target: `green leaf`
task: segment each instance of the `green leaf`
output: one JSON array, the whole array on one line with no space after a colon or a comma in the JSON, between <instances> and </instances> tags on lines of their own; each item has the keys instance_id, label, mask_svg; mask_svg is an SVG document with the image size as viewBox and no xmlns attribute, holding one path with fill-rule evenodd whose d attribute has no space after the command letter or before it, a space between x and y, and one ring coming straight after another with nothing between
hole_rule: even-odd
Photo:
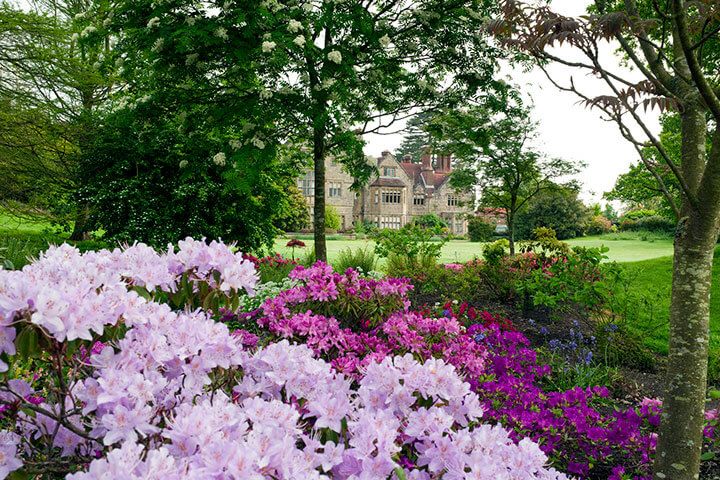
<instances>
[{"instance_id":1,"label":"green leaf","mask_svg":"<svg viewBox=\"0 0 720 480\"><path fill-rule=\"evenodd\" d=\"M402 468L398 466L394 470L394 472L398 478L398 480L407 480L405 473Z\"/></svg>"},{"instance_id":2,"label":"green leaf","mask_svg":"<svg viewBox=\"0 0 720 480\"><path fill-rule=\"evenodd\" d=\"M715 452L707 451L709 452L704 452L701 456L701 461L709 461L714 459L715 457Z\"/></svg>"},{"instance_id":3,"label":"green leaf","mask_svg":"<svg viewBox=\"0 0 720 480\"><path fill-rule=\"evenodd\" d=\"M33 477L30 474L25 472L21 469L13 472L9 474L8 479L9 480L27 480Z\"/></svg>"},{"instance_id":4,"label":"green leaf","mask_svg":"<svg viewBox=\"0 0 720 480\"><path fill-rule=\"evenodd\" d=\"M20 357L29 358L38 354L39 352L39 341L37 329L29 326L21 330L21 332L16 336L15 343L17 353Z\"/></svg>"}]
</instances>

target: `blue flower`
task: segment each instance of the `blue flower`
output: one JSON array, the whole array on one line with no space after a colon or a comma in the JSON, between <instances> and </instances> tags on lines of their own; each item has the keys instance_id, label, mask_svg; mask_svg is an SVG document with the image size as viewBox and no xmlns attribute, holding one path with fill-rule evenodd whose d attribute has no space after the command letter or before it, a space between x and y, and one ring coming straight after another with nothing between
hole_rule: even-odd
<instances>
[{"instance_id":1,"label":"blue flower","mask_svg":"<svg viewBox=\"0 0 720 480\"><path fill-rule=\"evenodd\" d=\"M452 312L448 309L444 309L446 310L443 310L443 315L446 317L450 317Z\"/></svg>"},{"instance_id":2,"label":"blue flower","mask_svg":"<svg viewBox=\"0 0 720 480\"><path fill-rule=\"evenodd\" d=\"M555 350L559 349L562 345L559 339L551 339L548 343L551 349Z\"/></svg>"},{"instance_id":3,"label":"blue flower","mask_svg":"<svg viewBox=\"0 0 720 480\"><path fill-rule=\"evenodd\" d=\"M547 335L549 333L548 329L544 326L540 328L539 332L543 335Z\"/></svg>"},{"instance_id":4,"label":"blue flower","mask_svg":"<svg viewBox=\"0 0 720 480\"><path fill-rule=\"evenodd\" d=\"M478 333L474 336L474 340L477 342L479 342L486 338L486 335L482 333Z\"/></svg>"},{"instance_id":5,"label":"blue flower","mask_svg":"<svg viewBox=\"0 0 720 480\"><path fill-rule=\"evenodd\" d=\"M586 353L584 360L585 364L588 365L591 363L593 356L592 350L591 352L589 349Z\"/></svg>"}]
</instances>

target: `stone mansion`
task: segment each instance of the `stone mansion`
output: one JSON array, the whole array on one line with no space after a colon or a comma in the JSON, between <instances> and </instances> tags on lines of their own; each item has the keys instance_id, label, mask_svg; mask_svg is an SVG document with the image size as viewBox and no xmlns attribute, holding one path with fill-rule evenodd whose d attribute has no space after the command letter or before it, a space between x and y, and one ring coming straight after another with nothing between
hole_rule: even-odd
<instances>
[{"instance_id":1,"label":"stone mansion","mask_svg":"<svg viewBox=\"0 0 720 480\"><path fill-rule=\"evenodd\" d=\"M428 153L423 154L420 163L413 162L409 155L399 162L389 151L384 151L376 161L379 175L373 179L359 192L349 190L354 179L342 170L340 166L331 160L326 160L326 202L336 209L341 219L341 229L350 230L355 222L369 221L381 228L397 229L410 222L416 216L433 213L444 219L454 234L462 235L467 233L467 215L472 212L473 195L469 193L460 193L451 188L448 181L452 167L450 155L432 155ZM312 212L314 189L314 175L311 171L299 179L298 184Z\"/></svg>"}]
</instances>

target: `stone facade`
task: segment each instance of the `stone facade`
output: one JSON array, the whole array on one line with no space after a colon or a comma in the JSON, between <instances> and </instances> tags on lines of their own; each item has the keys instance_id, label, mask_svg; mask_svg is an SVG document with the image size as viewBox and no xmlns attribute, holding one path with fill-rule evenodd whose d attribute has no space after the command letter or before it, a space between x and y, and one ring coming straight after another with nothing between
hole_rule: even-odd
<instances>
[{"instance_id":1,"label":"stone facade","mask_svg":"<svg viewBox=\"0 0 720 480\"><path fill-rule=\"evenodd\" d=\"M356 193L348 189L354 180L331 160L326 160L326 187L327 203L334 206L341 216L343 229L348 229L352 227L353 222L369 221L383 228L398 229L420 215L435 213L446 221L454 234L462 235L467 233L467 215L472 212L474 199L471 193L458 193L449 186L449 176L451 172L451 157L447 155L436 155L434 159L429 153L425 153L418 164L408 157L399 162L390 152L385 151L376 161L379 175L370 181L360 192ZM313 175L311 171L299 180L299 186L308 200L308 205L312 210L313 202Z\"/></svg>"},{"instance_id":2,"label":"stone facade","mask_svg":"<svg viewBox=\"0 0 720 480\"><path fill-rule=\"evenodd\" d=\"M340 165L328 158L325 163L326 173L326 184L325 189L326 201L326 205L332 205L340 216L341 222L341 230L348 230L352 228L354 219L354 207L356 200L356 193L349 189L354 181L353 177L348 174L341 169ZM306 175L300 178L298 182L298 186L302 192L308 204L311 221L313 217L314 199L314 173L311 169Z\"/></svg>"}]
</instances>

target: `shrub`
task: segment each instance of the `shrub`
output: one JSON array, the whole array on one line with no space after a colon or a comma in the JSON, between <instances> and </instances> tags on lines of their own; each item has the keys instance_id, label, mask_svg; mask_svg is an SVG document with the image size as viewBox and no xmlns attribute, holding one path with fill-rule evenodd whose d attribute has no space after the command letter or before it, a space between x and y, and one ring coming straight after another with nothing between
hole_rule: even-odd
<instances>
[{"instance_id":1,"label":"shrub","mask_svg":"<svg viewBox=\"0 0 720 480\"><path fill-rule=\"evenodd\" d=\"M521 243L521 251L526 253L531 252L542 257L544 261L554 256L563 255L567 255L570 251L570 246L566 243L558 240L555 230L549 227L538 227L533 230L532 235L533 240Z\"/></svg>"},{"instance_id":2,"label":"shrub","mask_svg":"<svg viewBox=\"0 0 720 480\"><path fill-rule=\"evenodd\" d=\"M624 217L620 224L620 229L624 231L633 231L648 232L665 235L674 235L677 224L675 220L665 217L657 215L653 215L651 216L645 216L635 219Z\"/></svg>"},{"instance_id":3,"label":"shrub","mask_svg":"<svg viewBox=\"0 0 720 480\"><path fill-rule=\"evenodd\" d=\"M278 213L278 217L275 221L275 226L279 229L285 232L299 232L304 230L311 225L310 215L307 201L298 187L292 184L288 189L287 207Z\"/></svg>"},{"instance_id":4,"label":"shrub","mask_svg":"<svg viewBox=\"0 0 720 480\"><path fill-rule=\"evenodd\" d=\"M340 273L344 272L350 268L366 273L370 272L375 270L377 263L377 259L373 251L368 247L355 249L347 248L340 251L336 260L333 264L333 268Z\"/></svg>"},{"instance_id":5,"label":"shrub","mask_svg":"<svg viewBox=\"0 0 720 480\"><path fill-rule=\"evenodd\" d=\"M627 212L622 215L622 218L632 220L637 220L641 218L652 216L657 216L658 214L657 210L645 209L636 209Z\"/></svg>"},{"instance_id":6,"label":"shrub","mask_svg":"<svg viewBox=\"0 0 720 480\"><path fill-rule=\"evenodd\" d=\"M499 264L501 261L507 254L509 247L509 241L506 239L500 239L492 243L488 244L483 247L483 259L490 264Z\"/></svg>"},{"instance_id":7,"label":"shrub","mask_svg":"<svg viewBox=\"0 0 720 480\"><path fill-rule=\"evenodd\" d=\"M429 478L454 468L473 475L472 466L449 461L437 451L459 452L471 441L483 474L513 478L566 478L542 466L547 462L584 478L644 477L649 474L662 407L661 402L647 399L631 409L611 401L605 388L598 387L552 392L541 387L551 368L539 362L527 339L505 322L467 306L447 304L440 311L412 312L407 308L408 281L396 279L366 280L351 270L340 276L323 263L291 273L293 284L265 302L256 319L267 335L261 349L253 350L258 338L244 331L229 332L226 326L212 319L227 320L257 279L251 263L219 243L208 245L187 240L178 251L160 255L144 246L82 255L68 247L56 248L23 272L0 272L0 309L3 338L17 338L18 356L12 343L0 342L11 380L1 383L3 468L27 477L39 468L77 480L126 472L128 476L204 477L210 469L245 467L237 477L304 478L322 473L329 478L388 478L394 470L399 478ZM41 364L43 375L18 379L18 367L30 353ZM711 454L717 449L717 411L708 411L705 438ZM269 445L274 454L261 458L256 455ZM27 331L35 332L40 342L29 341ZM282 473L294 467L302 470L296 475ZM523 471L508 470L521 464Z\"/></svg>"},{"instance_id":8,"label":"shrub","mask_svg":"<svg viewBox=\"0 0 720 480\"><path fill-rule=\"evenodd\" d=\"M287 259L278 254L274 254L276 255L259 258L249 255L244 257L253 262L258 273L260 282L265 283L269 282L276 283L282 282L298 264L294 259Z\"/></svg>"},{"instance_id":9,"label":"shrub","mask_svg":"<svg viewBox=\"0 0 720 480\"><path fill-rule=\"evenodd\" d=\"M378 228L376 224L368 220L364 220L360 221L356 221L353 227L355 234L372 234L376 232Z\"/></svg>"},{"instance_id":10,"label":"shrub","mask_svg":"<svg viewBox=\"0 0 720 480\"><path fill-rule=\"evenodd\" d=\"M603 215L594 215L589 221L585 228L586 232L585 233L589 235L598 235L605 234L610 232L613 226L612 222L607 218Z\"/></svg>"},{"instance_id":11,"label":"shrub","mask_svg":"<svg viewBox=\"0 0 720 480\"><path fill-rule=\"evenodd\" d=\"M444 233L448 229L448 225L446 221L441 218L436 214L432 213L417 216L413 219L412 223L422 228L428 229L432 231L437 234Z\"/></svg>"},{"instance_id":12,"label":"shrub","mask_svg":"<svg viewBox=\"0 0 720 480\"><path fill-rule=\"evenodd\" d=\"M439 357L421 363L411 355L386 355L392 348L377 353L359 377L347 378L305 345L292 345L285 339L248 352L254 338L246 332L232 332L201 310L172 309L162 302L182 286L189 304L197 304L216 294L229 299L254 286L256 278L250 262L219 244L201 246L187 241L177 253L159 255L144 246L84 256L69 247L56 248L24 272L0 272L0 314L9 321L1 327L3 338L20 338L18 352L4 341L0 346L9 359L11 379L2 381L2 418L0 472L22 478L49 474L74 480L105 478L207 478L210 471L234 478L389 478L427 478L457 467L464 473L508 475L512 478L541 478L563 480L567 477L545 466L548 457L529 439L516 442L502 426L483 424L480 398L463 379L461 371ZM417 316L400 316L386 325L388 343L431 338L439 323ZM446 319L447 337L457 349L446 353L460 364L482 369L482 348L466 336L449 332L460 328L456 320ZM42 366L43 375L16 378L17 367L32 353ZM36 333L41 343L27 342L27 331ZM376 288L399 286L402 282L377 283ZM412 323L417 335L408 337L404 328ZM448 450L457 454L449 459L437 452ZM469 441L474 451L464 454ZM32 302L16 303L19 296Z\"/></svg>"},{"instance_id":13,"label":"shrub","mask_svg":"<svg viewBox=\"0 0 720 480\"><path fill-rule=\"evenodd\" d=\"M442 247L449 240L443 237L439 240L432 239L436 231L410 223L397 230L384 229L374 234L373 238L376 244L375 253L381 258L388 258L388 272L396 272L395 266L399 268L411 268L435 263L439 257Z\"/></svg>"},{"instance_id":14,"label":"shrub","mask_svg":"<svg viewBox=\"0 0 720 480\"><path fill-rule=\"evenodd\" d=\"M336 209L331 205L326 205L325 212L325 226L326 232L335 232L341 228L341 219Z\"/></svg>"},{"instance_id":15,"label":"shrub","mask_svg":"<svg viewBox=\"0 0 720 480\"><path fill-rule=\"evenodd\" d=\"M549 227L555 230L559 239L567 239L583 235L588 214L587 209L577 197L577 193L568 191L551 191L538 196L524 209L518 213L514 223L515 237L519 239L528 239L532 237L533 230L538 227Z\"/></svg>"},{"instance_id":16,"label":"shrub","mask_svg":"<svg viewBox=\"0 0 720 480\"><path fill-rule=\"evenodd\" d=\"M599 263L606 257L604 253L608 251L607 247L597 248L574 247L571 251L564 253L559 252L549 256L545 253L538 254L532 251L511 260L517 264L516 268L521 272L526 269L528 273L522 277L518 284L518 293L525 298L524 310L541 307L556 312L572 312L578 309L584 313L588 311L597 311L603 307L611 293L610 287L604 282L604 275Z\"/></svg>"},{"instance_id":17,"label":"shrub","mask_svg":"<svg viewBox=\"0 0 720 480\"><path fill-rule=\"evenodd\" d=\"M478 217L473 217L468 220L468 235L471 242L486 242L491 241L495 234L495 225L489 223Z\"/></svg>"}]
</instances>

